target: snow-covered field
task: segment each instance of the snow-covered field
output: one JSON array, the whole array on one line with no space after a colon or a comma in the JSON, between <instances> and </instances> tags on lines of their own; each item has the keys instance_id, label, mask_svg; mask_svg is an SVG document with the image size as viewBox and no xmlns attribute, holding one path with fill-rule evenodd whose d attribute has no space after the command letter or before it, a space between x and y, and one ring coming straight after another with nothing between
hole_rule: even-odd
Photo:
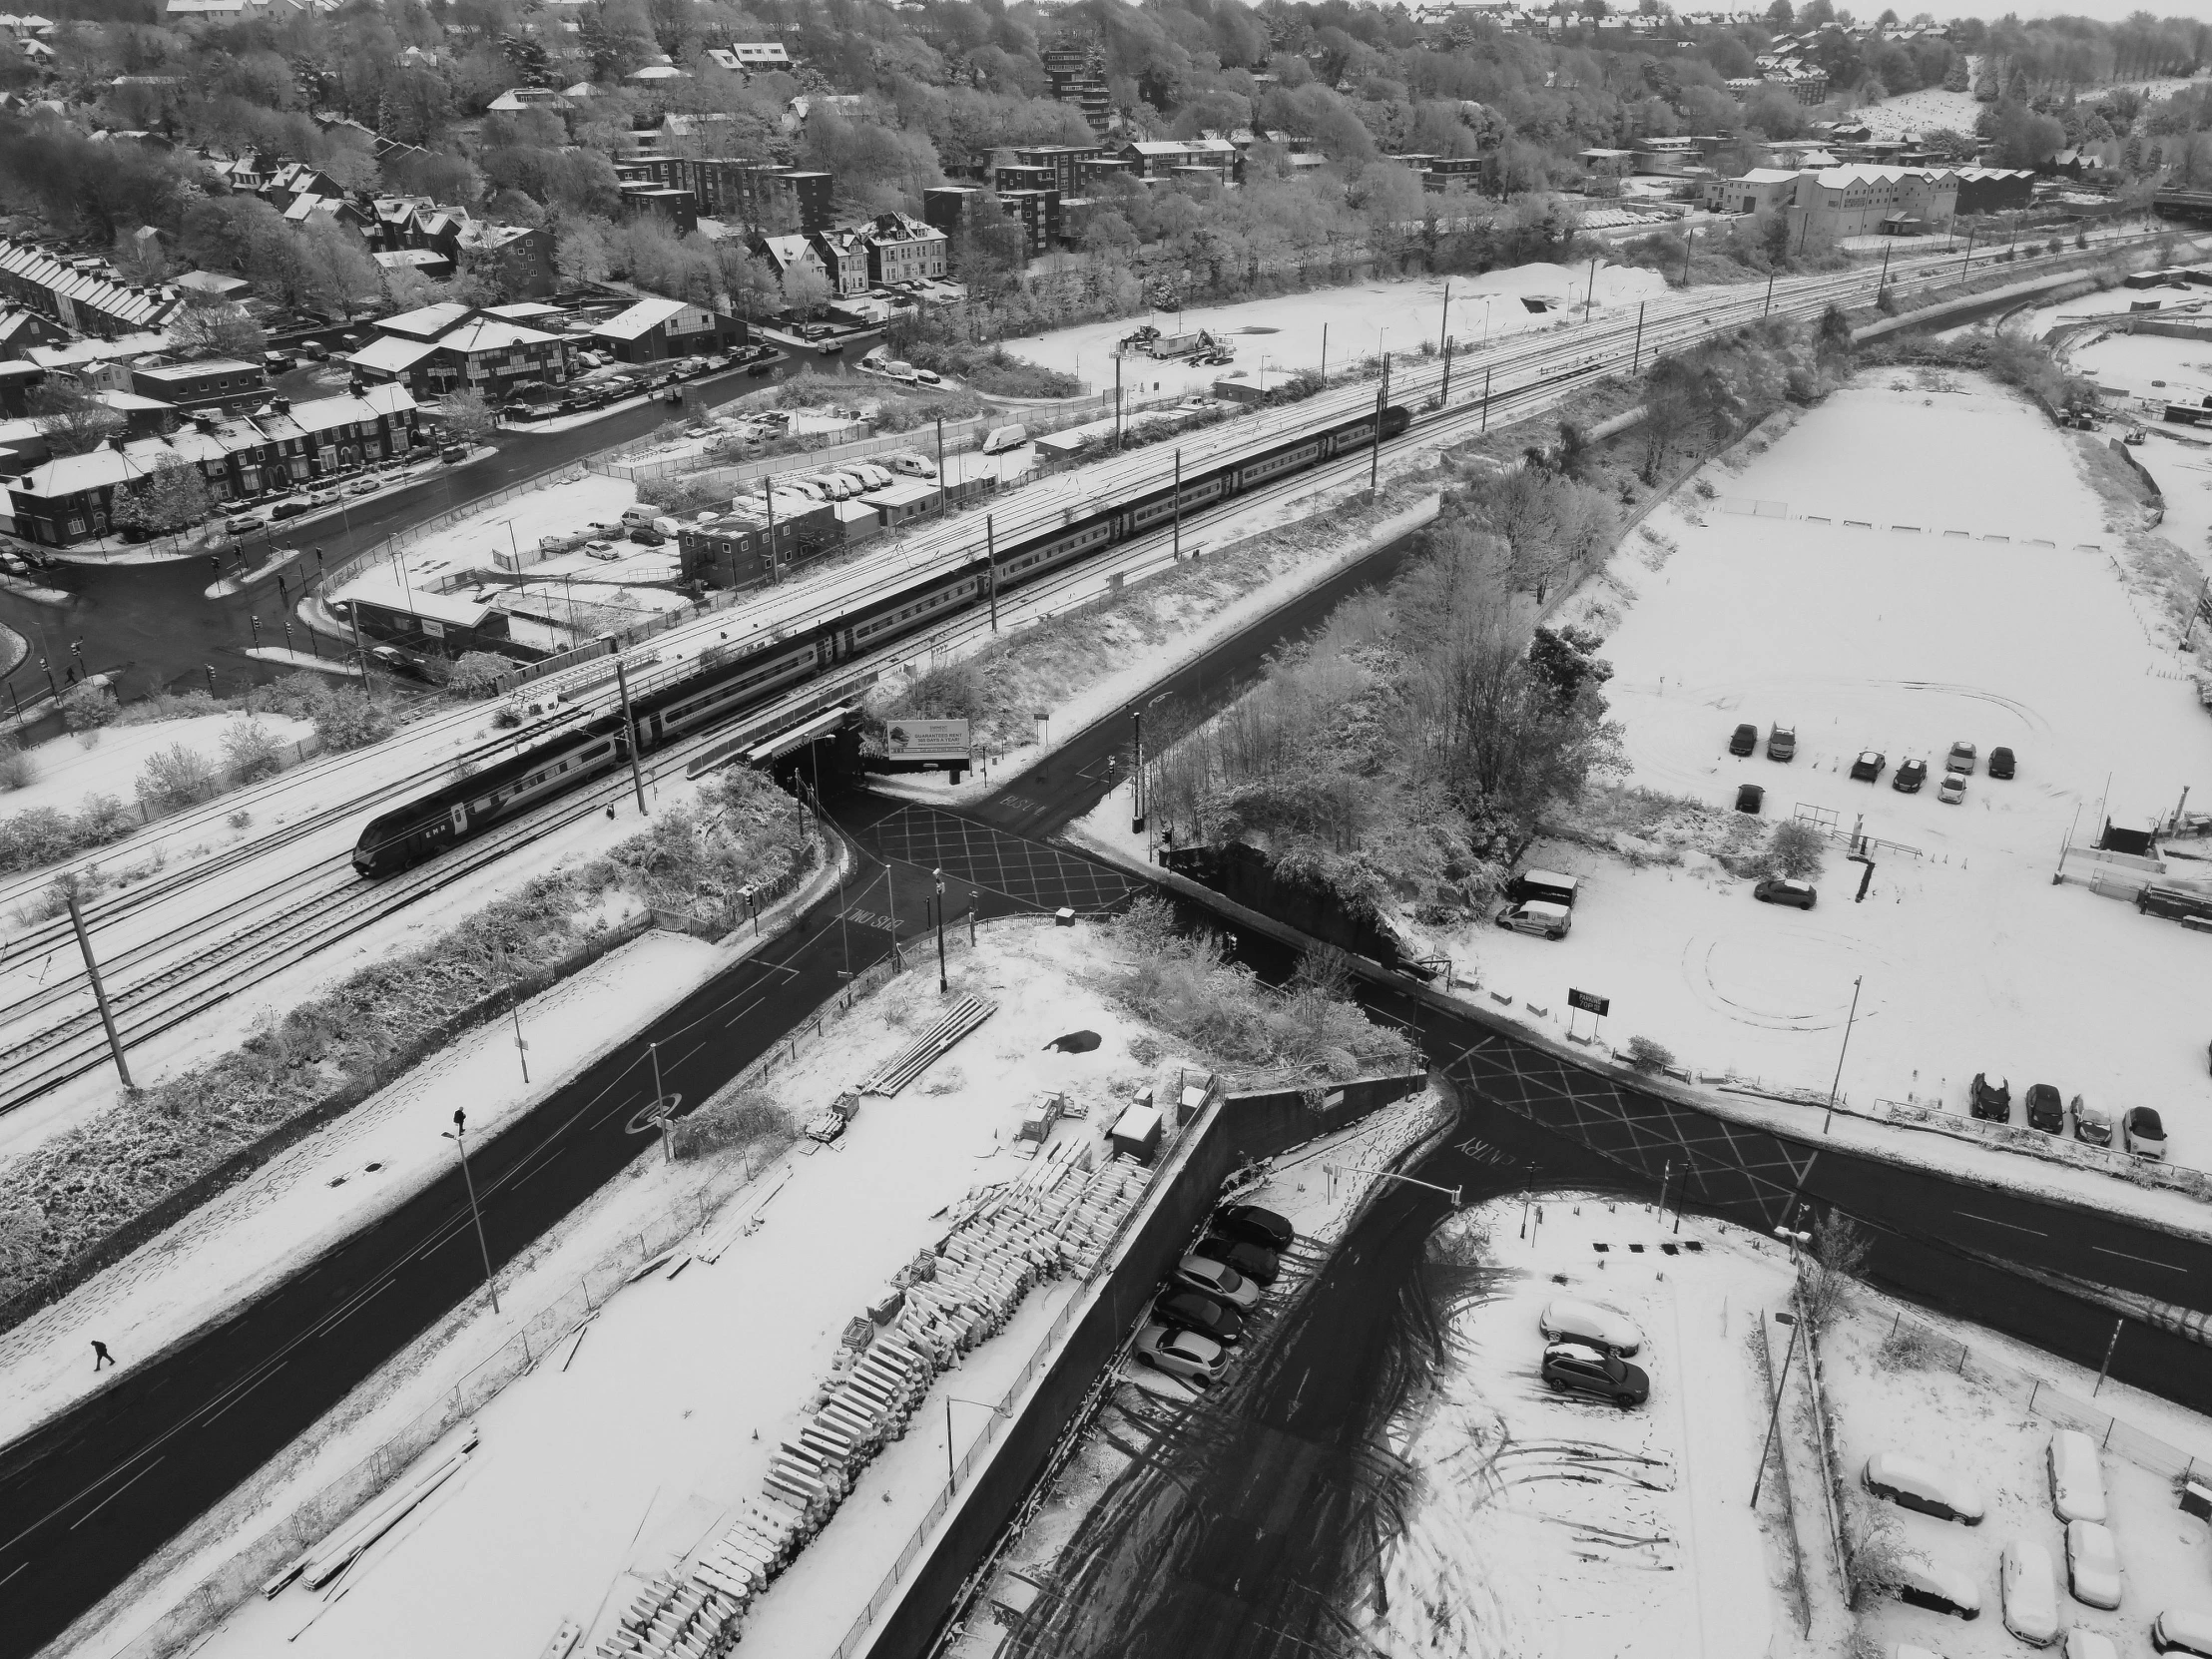
<instances>
[{"instance_id":1,"label":"snow-covered field","mask_svg":"<svg viewBox=\"0 0 2212 1659\"><path fill-rule=\"evenodd\" d=\"M296 1587L272 1600L250 1599L200 1651L213 1659L259 1654L367 1655L533 1652L566 1616L585 1625L587 1652L627 1599L624 1574L647 1574L690 1556L736 1506L759 1497L771 1453L797 1426L850 1317L882 1294L888 1277L941 1232L941 1209L976 1187L1029 1168L1008 1155L1022 1109L1046 1089L1067 1090L1091 1109L1088 1121L1062 1122L1055 1134L1096 1144L1129 1092L1155 1075L1129 1054L1144 1031L1082 983L1100 943L1089 929L1003 921L986 929L978 953L954 955L955 988L995 999L999 1012L896 1099L869 1099L835 1148L799 1147L746 1190L731 1213L763 1217L714 1266L695 1261L681 1278L649 1277L608 1302L565 1371L548 1362L478 1413L481 1443L467 1470L401 1526L325 1598ZM870 1465L836 1517L747 1618L746 1652L829 1653L942 1487L946 1455L944 1394L995 1399L1019 1372L1072 1288L1064 1279L1041 1285L1012 1323L946 1373L905 1435ZM939 1011L934 975L916 970L861 1001L836 1039L773 1084L780 1104L805 1119L911 1041ZM593 1220L604 1232L657 1214L688 1170L645 1159ZM1079 1028L1101 1034L1100 1048L1074 1055L1041 1046L1052 1036ZM982 1435L985 1413L955 1410L955 1455ZM554 1288L511 1284L506 1301L525 1308Z\"/></svg>"},{"instance_id":2,"label":"snow-covered field","mask_svg":"<svg viewBox=\"0 0 2212 1659\"><path fill-rule=\"evenodd\" d=\"M1588 877L1571 936L1556 943L1475 926L1453 942L1463 968L1557 1011L1570 985L1612 997L1607 1036L1651 1035L1691 1065L1826 1090L1860 982L1842 1087L1854 1100L1932 1098L1958 1110L1974 1072L2076 1092L2111 1110L2154 1104L2166 1115L2178 1163L2212 1166L2212 1092L2205 1084L2205 939L2050 875L2070 826L2086 845L2101 803L2117 825L2139 828L2171 810L2185 785L2212 791L2212 727L2168 651L2155 648L2108 555L2076 544L2120 545L2060 434L2020 399L1971 380L1952 393L1895 389L1874 375L1807 413L1786 438L1717 479L1703 524L1670 506L1652 524L1680 546L1671 556L1633 539L1591 598L1623 613L1603 652L1617 671L1607 690L1638 785L1729 810L1739 784L1764 785L1769 822L1803 809L1880 838L1871 892L1853 903L1859 869L1832 846L1816 910L1771 909L1702 852L1652 861L1661 848L1620 843L1632 857L1547 843L1531 859ZM1889 788L1901 760L1926 757L1937 778L1952 739L2016 751L2018 777L2002 783L1977 770L1958 806ZM1797 725L1799 758L1788 766L1726 753L1736 723ZM1880 784L1852 783L1847 771L1863 747L1888 756ZM1715 510L1731 502L1786 503L1787 519Z\"/></svg>"},{"instance_id":3,"label":"snow-covered field","mask_svg":"<svg viewBox=\"0 0 2212 1659\"><path fill-rule=\"evenodd\" d=\"M1764 1385L1745 1343L1761 1312L1788 1300L1788 1259L1740 1229L1701 1220L1674 1225L1643 1205L1542 1194L1472 1207L1441 1228L1430 1252L1477 1264L1478 1286L1448 1330L1449 1357L1393 1447L1422 1477L1403 1532L1385 1557L1386 1611L1367 1611L1362 1636L1391 1659L1437 1654L1681 1656L1685 1659L1755 1659L1790 1647L1770 1645L1790 1622L1772 1585L1778 1573L1749 1502L1767 1413ZM1541 1310L1555 1296L1595 1301L1633 1320L1646 1340L1633 1362L1651 1376L1650 1402L1633 1410L1548 1391L1539 1376Z\"/></svg>"},{"instance_id":4,"label":"snow-covered field","mask_svg":"<svg viewBox=\"0 0 2212 1659\"><path fill-rule=\"evenodd\" d=\"M248 716L228 713L126 726L113 726L46 740L23 752L32 780L22 788L0 792L0 817L43 808L76 815L89 794L109 795L137 807L135 787L152 755L179 746L222 768L224 735L248 721ZM273 714L254 717L278 744L295 745L312 735L312 724Z\"/></svg>"},{"instance_id":5,"label":"snow-covered field","mask_svg":"<svg viewBox=\"0 0 2212 1659\"><path fill-rule=\"evenodd\" d=\"M1396 355L1442 344L1444 277L1423 276L1367 281L1176 313L1158 311L1146 319L1166 332L1206 330L1229 338L1237 350L1233 369L1129 356L1121 362L1125 395L1206 391L1221 374L1248 369L1290 370L1320 369L1325 360L1339 370L1386 349ZM1450 278L1449 332L1461 350L1514 333L1550 328L1563 318L1581 321L1591 282L1590 269L1535 264ZM1133 316L1004 342L1011 355L1077 376L1096 392L1115 385L1115 345L1142 324ZM1601 265L1595 276L1595 309L1629 309L1667 293L1664 276L1659 272ZM1533 313L1522 299L1543 300L1546 309Z\"/></svg>"}]
</instances>

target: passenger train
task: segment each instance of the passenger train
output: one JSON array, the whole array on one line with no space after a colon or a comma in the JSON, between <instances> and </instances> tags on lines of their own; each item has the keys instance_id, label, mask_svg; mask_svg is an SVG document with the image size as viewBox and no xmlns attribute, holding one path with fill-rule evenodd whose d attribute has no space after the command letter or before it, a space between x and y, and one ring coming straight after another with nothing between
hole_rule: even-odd
<instances>
[{"instance_id":1,"label":"passenger train","mask_svg":"<svg viewBox=\"0 0 2212 1659\"><path fill-rule=\"evenodd\" d=\"M730 719L817 674L859 657L994 594L1009 592L1055 569L1166 524L1177 514L1177 489L1172 485L996 547L992 569L979 560L957 570L937 572L794 636L767 642L632 703L636 750L641 756ZM351 855L357 872L372 878L396 873L628 761L630 735L620 712L614 710L368 822ZM1375 442L1377 414L1369 412L1321 431L1287 441L1193 476L1180 485L1181 511L1202 509ZM1382 435L1394 438L1411 422L1407 409L1391 404L1381 411Z\"/></svg>"}]
</instances>

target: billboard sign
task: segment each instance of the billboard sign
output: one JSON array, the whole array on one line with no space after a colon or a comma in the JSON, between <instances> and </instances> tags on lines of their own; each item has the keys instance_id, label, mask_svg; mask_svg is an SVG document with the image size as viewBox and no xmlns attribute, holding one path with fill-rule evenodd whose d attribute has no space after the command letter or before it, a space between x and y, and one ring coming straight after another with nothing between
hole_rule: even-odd
<instances>
[{"instance_id":1,"label":"billboard sign","mask_svg":"<svg viewBox=\"0 0 2212 1659\"><path fill-rule=\"evenodd\" d=\"M970 723L962 719L917 719L893 718L886 723L886 751L891 758L913 762L968 765L971 757Z\"/></svg>"},{"instance_id":2,"label":"billboard sign","mask_svg":"<svg viewBox=\"0 0 2212 1659\"><path fill-rule=\"evenodd\" d=\"M1574 1008L1591 1012L1596 1015L1603 1016L1609 1012L1609 998L1571 988L1568 993L1568 1003Z\"/></svg>"}]
</instances>

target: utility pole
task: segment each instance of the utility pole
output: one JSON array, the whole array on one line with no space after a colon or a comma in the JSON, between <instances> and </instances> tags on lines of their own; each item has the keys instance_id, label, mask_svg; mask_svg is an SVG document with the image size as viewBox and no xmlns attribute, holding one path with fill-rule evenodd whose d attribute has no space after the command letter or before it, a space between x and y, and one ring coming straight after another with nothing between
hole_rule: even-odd
<instances>
[{"instance_id":1,"label":"utility pole","mask_svg":"<svg viewBox=\"0 0 2212 1659\"><path fill-rule=\"evenodd\" d=\"M1115 447L1118 453L1122 445L1123 432L1122 409L1122 356L1117 352L1115 359L1115 386L1114 397L1115 419Z\"/></svg>"},{"instance_id":2,"label":"utility pole","mask_svg":"<svg viewBox=\"0 0 2212 1659\"><path fill-rule=\"evenodd\" d=\"M935 897L937 950L939 961L940 994L946 994L949 988L946 967L944 928L944 898L945 886L942 868L938 867L932 870Z\"/></svg>"},{"instance_id":3,"label":"utility pole","mask_svg":"<svg viewBox=\"0 0 2212 1659\"><path fill-rule=\"evenodd\" d=\"M995 634L998 630L998 616L996 604L995 549L993 515L986 515L986 584L988 599L991 631Z\"/></svg>"},{"instance_id":4,"label":"utility pole","mask_svg":"<svg viewBox=\"0 0 2212 1659\"><path fill-rule=\"evenodd\" d=\"M1960 276L1964 276L1969 267L1977 228L1970 226L1968 238L1964 256L1962 260Z\"/></svg>"},{"instance_id":5,"label":"utility pole","mask_svg":"<svg viewBox=\"0 0 2212 1659\"><path fill-rule=\"evenodd\" d=\"M1772 297L1777 274L1771 269L1766 291L1765 304L1762 314L1763 318L1771 313Z\"/></svg>"},{"instance_id":6,"label":"utility pole","mask_svg":"<svg viewBox=\"0 0 2212 1659\"><path fill-rule=\"evenodd\" d=\"M1684 264L1682 277L1682 284L1686 289L1689 285L1690 279L1691 256L1694 245L1695 230L1693 226L1686 232Z\"/></svg>"},{"instance_id":7,"label":"utility pole","mask_svg":"<svg viewBox=\"0 0 2212 1659\"><path fill-rule=\"evenodd\" d=\"M1380 445L1388 390L1389 360L1385 352L1382 357L1381 381L1379 386L1371 451L1371 492L1379 486Z\"/></svg>"},{"instance_id":8,"label":"utility pole","mask_svg":"<svg viewBox=\"0 0 2212 1659\"><path fill-rule=\"evenodd\" d=\"M1132 710L1133 733L1132 782L1132 833L1141 833L1145 830L1146 811L1144 796L1144 757L1143 710Z\"/></svg>"},{"instance_id":9,"label":"utility pole","mask_svg":"<svg viewBox=\"0 0 2212 1659\"><path fill-rule=\"evenodd\" d=\"M1644 323L1645 303L1639 303L1632 355L1631 374L1635 373L1640 363L1640 341Z\"/></svg>"},{"instance_id":10,"label":"utility pole","mask_svg":"<svg viewBox=\"0 0 2212 1659\"><path fill-rule=\"evenodd\" d=\"M1321 359L1320 374L1324 387L1326 387L1327 375L1328 343L1329 325L1325 320L1322 333Z\"/></svg>"},{"instance_id":11,"label":"utility pole","mask_svg":"<svg viewBox=\"0 0 2212 1659\"><path fill-rule=\"evenodd\" d=\"M1442 315L1439 332L1439 353L1445 353L1448 362L1449 335L1448 328L1448 312L1450 297L1450 286L1448 276L1443 287L1442 308Z\"/></svg>"},{"instance_id":12,"label":"utility pole","mask_svg":"<svg viewBox=\"0 0 2212 1659\"><path fill-rule=\"evenodd\" d=\"M1438 401L1439 408L1448 404L1449 387L1453 350L1453 341L1447 336L1443 348L1443 369Z\"/></svg>"},{"instance_id":13,"label":"utility pole","mask_svg":"<svg viewBox=\"0 0 2212 1659\"><path fill-rule=\"evenodd\" d=\"M86 965L88 975L119 1076L126 1089L135 1089L116 1028L96 959L82 915L79 898L74 890L65 890L65 897L71 919Z\"/></svg>"},{"instance_id":14,"label":"utility pole","mask_svg":"<svg viewBox=\"0 0 2212 1659\"><path fill-rule=\"evenodd\" d=\"M1890 260L1893 244L1886 242L1884 246L1882 267L1878 278L1878 301L1887 284L1887 271Z\"/></svg>"},{"instance_id":15,"label":"utility pole","mask_svg":"<svg viewBox=\"0 0 2212 1659\"><path fill-rule=\"evenodd\" d=\"M638 734L633 718L627 686L625 666L618 654L616 661L616 671L625 731L625 741L637 802L641 816L647 816L648 810L642 784L642 772L638 757Z\"/></svg>"},{"instance_id":16,"label":"utility pole","mask_svg":"<svg viewBox=\"0 0 2212 1659\"><path fill-rule=\"evenodd\" d=\"M1585 321L1589 321L1594 305L1594 279L1599 261L1599 256L1593 256L1590 267L1588 285L1585 304Z\"/></svg>"},{"instance_id":17,"label":"utility pole","mask_svg":"<svg viewBox=\"0 0 2212 1659\"><path fill-rule=\"evenodd\" d=\"M1180 447L1173 453L1173 488L1174 492L1171 529L1172 537L1171 550L1173 561L1180 563L1180 523L1181 501L1180 476Z\"/></svg>"},{"instance_id":18,"label":"utility pole","mask_svg":"<svg viewBox=\"0 0 2212 1659\"><path fill-rule=\"evenodd\" d=\"M454 1129L444 1135L455 1142L483 1265L485 1282L495 1315L500 1312L494 1275L465 1148L465 1111L457 1108L453 1115Z\"/></svg>"},{"instance_id":19,"label":"utility pole","mask_svg":"<svg viewBox=\"0 0 2212 1659\"><path fill-rule=\"evenodd\" d=\"M1491 397L1491 384L1494 371L1492 367L1486 366L1482 399L1480 431L1486 434L1487 426L1487 415Z\"/></svg>"},{"instance_id":20,"label":"utility pole","mask_svg":"<svg viewBox=\"0 0 2212 1659\"><path fill-rule=\"evenodd\" d=\"M935 421L937 480L939 487L939 504L937 516L941 519L947 510L949 480L946 473L943 430L943 420L940 414Z\"/></svg>"},{"instance_id":21,"label":"utility pole","mask_svg":"<svg viewBox=\"0 0 2212 1659\"><path fill-rule=\"evenodd\" d=\"M1824 1122L1824 1136L1830 1133L1843 1064L1854 1022L1863 979L1863 975L1855 977L1853 997L1850 1012L1847 1016L1847 1028L1839 1053L1839 1058Z\"/></svg>"}]
</instances>

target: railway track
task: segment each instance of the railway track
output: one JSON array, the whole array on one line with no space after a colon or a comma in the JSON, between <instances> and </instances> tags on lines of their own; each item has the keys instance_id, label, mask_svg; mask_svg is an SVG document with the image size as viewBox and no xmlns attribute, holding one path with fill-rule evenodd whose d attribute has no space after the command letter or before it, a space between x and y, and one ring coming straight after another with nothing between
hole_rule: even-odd
<instances>
[{"instance_id":1,"label":"railway track","mask_svg":"<svg viewBox=\"0 0 2212 1659\"><path fill-rule=\"evenodd\" d=\"M627 776L614 773L401 876L364 883L342 853L159 935L130 943L104 963L120 1037L127 1048L168 1031L523 847L610 806L629 791ZM1448 398L1441 359L1417 359L1391 372L1390 399L1413 410L1410 429L1382 446L1393 451L1431 446L1536 414L1582 386L1770 314L1804 316L1875 293L1877 274L1856 271L1672 302L1658 317L1584 325L1453 361ZM110 1063L89 983L79 974L0 1007L0 1030L76 1002L62 1017L0 1049L0 1114ZM860 692L919 657L959 656L995 631L979 607L783 697L742 720L671 747L655 765L685 764L744 731L768 735ZM106 932L144 908L421 790L418 776L376 784L343 802L203 861L156 877L93 907L87 925ZM1164 529L1121 545L1104 559L1030 583L1000 601L1001 630L1020 626L1103 592L1110 578L1144 577L1175 562L1172 534ZM1157 450L1127 452L1079 474L1081 497L1032 484L1012 495L1005 513L992 513L994 533L1012 539L1065 521L1100 496L1140 484L1156 487L1163 455ZM1228 424L1183 447L1194 468L1366 409L1377 393L1365 385L1327 392L1277 413ZM884 584L884 561L875 560L771 592L750 627L796 631L835 617ZM1356 480L1372 461L1360 452L1186 516L1184 535L1197 537L1233 515ZM985 550L972 513L901 548L900 580L974 560ZM653 642L654 652L718 644L736 632L734 614L723 611L671 630ZM1956 278L1963 265L1956 255L1892 266L1888 284L1904 293ZM19 961L69 945L68 926L49 922L10 942L2 960ZM439 765L479 763L544 735L542 726L482 744ZM165 822L165 829L191 830L272 792L237 793L198 816ZM634 697L698 671L694 662L679 661L649 670L631 685ZM411 728L430 736L483 718L473 705ZM50 885L52 871L0 888L0 905ZM608 695L577 705L577 719L614 699ZM2156 237L2115 239L2113 249L2154 241ZM606 672L587 662L565 679ZM2012 262L2030 271L2050 255Z\"/></svg>"}]
</instances>

